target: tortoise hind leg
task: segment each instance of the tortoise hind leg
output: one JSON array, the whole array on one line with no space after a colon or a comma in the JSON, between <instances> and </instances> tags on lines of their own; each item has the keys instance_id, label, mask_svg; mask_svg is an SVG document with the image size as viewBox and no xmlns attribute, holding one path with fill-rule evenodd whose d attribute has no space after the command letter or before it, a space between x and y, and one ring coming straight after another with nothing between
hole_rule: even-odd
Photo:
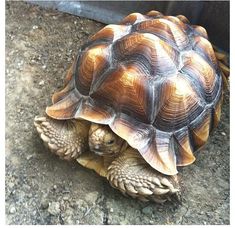
<instances>
[{"instance_id":1,"label":"tortoise hind leg","mask_svg":"<svg viewBox=\"0 0 235 228\"><path fill-rule=\"evenodd\" d=\"M56 120L49 117L35 117L34 124L41 138L49 149L63 159L68 160L76 159L83 151L87 150L88 144L87 139L88 141L88 134L90 123L86 121L82 120Z\"/></svg>"},{"instance_id":2,"label":"tortoise hind leg","mask_svg":"<svg viewBox=\"0 0 235 228\"><path fill-rule=\"evenodd\" d=\"M147 201L151 200L158 203L162 203L173 198L179 199L180 193L178 181L176 176L167 176L162 174L155 170L147 164L145 160L141 157L137 151L131 148L129 148L113 161L108 168L107 174L107 178L112 186L118 189L123 193L139 199L143 201Z\"/></svg>"}]
</instances>

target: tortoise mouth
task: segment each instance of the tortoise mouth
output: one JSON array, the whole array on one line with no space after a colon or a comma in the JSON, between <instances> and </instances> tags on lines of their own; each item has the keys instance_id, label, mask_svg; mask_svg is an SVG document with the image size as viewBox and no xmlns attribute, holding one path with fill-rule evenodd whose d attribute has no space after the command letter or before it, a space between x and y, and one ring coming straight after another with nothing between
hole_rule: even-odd
<instances>
[{"instance_id":1,"label":"tortoise mouth","mask_svg":"<svg viewBox=\"0 0 235 228\"><path fill-rule=\"evenodd\" d=\"M101 156L105 156L105 154L100 152L95 151L97 152L95 152L94 150L95 155Z\"/></svg>"},{"instance_id":2,"label":"tortoise mouth","mask_svg":"<svg viewBox=\"0 0 235 228\"><path fill-rule=\"evenodd\" d=\"M99 149L91 148L91 151L100 156L104 155L104 152L103 151Z\"/></svg>"},{"instance_id":3,"label":"tortoise mouth","mask_svg":"<svg viewBox=\"0 0 235 228\"><path fill-rule=\"evenodd\" d=\"M94 153L99 156L113 156L114 155L113 151L112 151L105 149L100 148L90 147L90 151Z\"/></svg>"},{"instance_id":4,"label":"tortoise mouth","mask_svg":"<svg viewBox=\"0 0 235 228\"><path fill-rule=\"evenodd\" d=\"M106 153L105 152L107 153L108 152L98 146L96 146L90 145L90 151L96 154L97 155L102 156Z\"/></svg>"}]
</instances>

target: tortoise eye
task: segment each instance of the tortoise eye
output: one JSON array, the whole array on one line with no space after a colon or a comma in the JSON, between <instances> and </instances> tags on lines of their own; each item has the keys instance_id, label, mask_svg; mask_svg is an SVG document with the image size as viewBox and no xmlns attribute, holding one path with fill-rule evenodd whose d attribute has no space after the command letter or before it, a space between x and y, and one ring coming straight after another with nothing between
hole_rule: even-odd
<instances>
[{"instance_id":1,"label":"tortoise eye","mask_svg":"<svg viewBox=\"0 0 235 228\"><path fill-rule=\"evenodd\" d=\"M108 141L107 144L109 144L109 145L114 143L114 139L112 139Z\"/></svg>"}]
</instances>

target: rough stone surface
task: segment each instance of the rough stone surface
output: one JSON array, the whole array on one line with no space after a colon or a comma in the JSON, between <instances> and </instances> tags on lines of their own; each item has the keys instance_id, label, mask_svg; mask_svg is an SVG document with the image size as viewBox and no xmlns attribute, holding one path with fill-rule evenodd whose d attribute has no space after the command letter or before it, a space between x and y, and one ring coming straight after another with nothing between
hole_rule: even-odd
<instances>
[{"instance_id":1,"label":"rough stone surface","mask_svg":"<svg viewBox=\"0 0 235 228\"><path fill-rule=\"evenodd\" d=\"M52 215L59 215L60 213L60 204L57 202L51 202L50 204L49 202L48 212Z\"/></svg>"},{"instance_id":2,"label":"rough stone surface","mask_svg":"<svg viewBox=\"0 0 235 228\"><path fill-rule=\"evenodd\" d=\"M118 191L109 186L108 182L93 172L82 167L75 162L65 162L50 153L43 145L33 125L33 120L35 115L43 114L45 107L51 103L51 95L58 89L62 87L65 74L81 44L87 40L88 36L94 33L104 26L100 23L51 10L44 9L21 2L6 2L6 9L6 159L6 187L5 191L6 223L11 224L229 224L229 204L230 200L229 183L229 94L225 93L222 116L222 120L207 144L202 151L198 153L196 162L190 166L179 169L183 187L182 205L167 203L162 205L151 203L143 203L124 196ZM54 213L50 212L53 202L55 207Z\"/></svg>"}]
</instances>

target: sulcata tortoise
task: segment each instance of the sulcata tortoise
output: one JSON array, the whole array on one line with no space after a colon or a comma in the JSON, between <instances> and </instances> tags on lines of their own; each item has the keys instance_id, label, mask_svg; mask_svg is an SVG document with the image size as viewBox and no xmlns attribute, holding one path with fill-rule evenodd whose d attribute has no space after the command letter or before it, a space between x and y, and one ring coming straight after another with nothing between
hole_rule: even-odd
<instances>
[{"instance_id":1,"label":"sulcata tortoise","mask_svg":"<svg viewBox=\"0 0 235 228\"><path fill-rule=\"evenodd\" d=\"M100 175L107 178L112 187L119 189L122 193L144 201L152 200L161 203L173 197L180 195L180 186L177 176L177 166L186 166L192 164L195 160L195 151L199 150L206 143L211 132L217 126L220 119L224 83L225 77L228 73L228 69L223 63L224 55L215 52L212 45L208 40L207 32L203 27L191 25L187 18L181 15L175 16L165 16L157 11L151 11L144 15L137 13L133 13L124 18L118 25L108 25L94 35L90 37L87 43L83 45L67 74L64 88L52 96L52 106L46 108L46 115L42 117L35 117L34 123L41 138L53 153L66 160L76 159L83 166L94 170Z\"/></svg>"}]
</instances>

